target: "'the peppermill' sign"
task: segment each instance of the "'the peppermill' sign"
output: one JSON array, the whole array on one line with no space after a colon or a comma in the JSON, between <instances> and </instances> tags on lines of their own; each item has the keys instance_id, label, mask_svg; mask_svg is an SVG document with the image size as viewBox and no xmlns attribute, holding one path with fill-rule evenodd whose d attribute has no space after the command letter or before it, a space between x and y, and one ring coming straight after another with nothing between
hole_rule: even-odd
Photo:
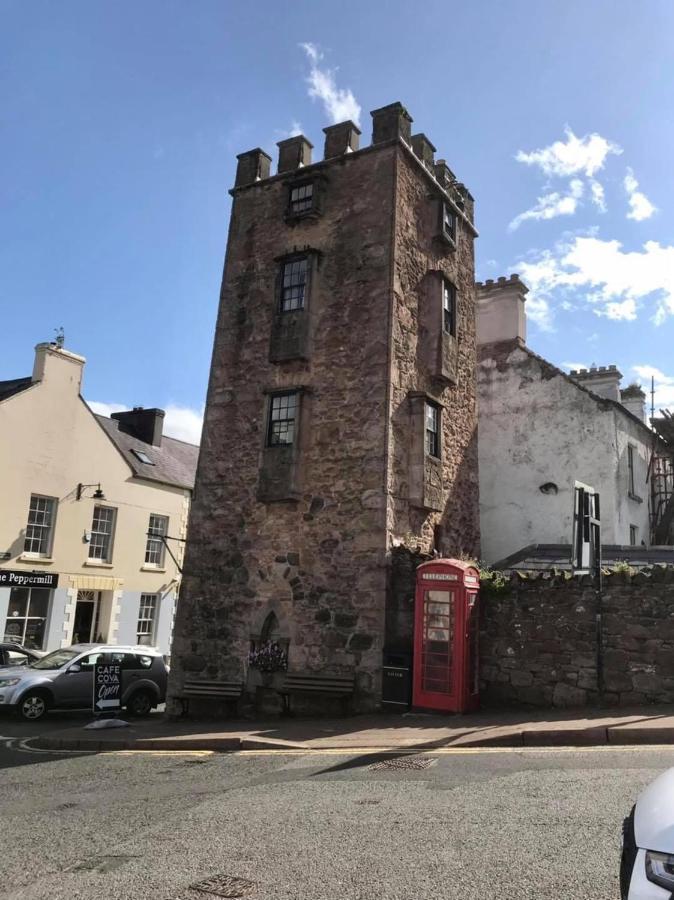
<instances>
[{"instance_id":1,"label":"'the peppermill' sign","mask_svg":"<svg viewBox=\"0 0 674 900\"><path fill-rule=\"evenodd\" d=\"M109 655L103 654L97 660L94 667L93 709L97 712L121 709L121 663L112 661Z\"/></svg>"},{"instance_id":2,"label":"'the peppermill' sign","mask_svg":"<svg viewBox=\"0 0 674 900\"><path fill-rule=\"evenodd\" d=\"M56 588L58 584L59 575L55 573L40 572L36 571L31 572L0 569L0 587L48 588L46 589Z\"/></svg>"}]
</instances>

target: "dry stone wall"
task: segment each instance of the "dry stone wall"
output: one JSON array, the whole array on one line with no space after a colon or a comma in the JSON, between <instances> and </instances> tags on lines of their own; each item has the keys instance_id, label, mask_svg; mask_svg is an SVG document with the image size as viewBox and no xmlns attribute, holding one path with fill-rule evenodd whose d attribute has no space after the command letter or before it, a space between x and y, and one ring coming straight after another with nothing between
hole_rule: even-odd
<instances>
[{"instance_id":1,"label":"dry stone wall","mask_svg":"<svg viewBox=\"0 0 674 900\"><path fill-rule=\"evenodd\" d=\"M496 592L483 587L481 621L481 694L483 705L559 707L603 705L610 706L674 702L674 568L658 567L634 574L621 572L605 575L601 603L590 577L547 576L524 580L515 573L511 582ZM597 662L601 659L603 689L599 682ZM598 634L601 638L601 655L598 651ZM600 629L596 617L601 608Z\"/></svg>"}]
</instances>

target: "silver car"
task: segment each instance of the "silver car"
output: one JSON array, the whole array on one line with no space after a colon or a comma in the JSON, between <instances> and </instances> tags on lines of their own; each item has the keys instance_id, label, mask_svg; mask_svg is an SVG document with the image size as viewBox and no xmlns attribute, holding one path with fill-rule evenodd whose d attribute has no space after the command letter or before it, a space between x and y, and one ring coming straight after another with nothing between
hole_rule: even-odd
<instances>
[{"instance_id":1,"label":"silver car","mask_svg":"<svg viewBox=\"0 0 674 900\"><path fill-rule=\"evenodd\" d=\"M135 646L115 646L99 644L79 644L52 652L28 665L5 668L0 672L0 709L13 708L25 719L33 721L41 719L49 709L76 709L93 708L93 674L96 661L104 654L110 662L121 665L121 703L129 715L140 716L149 714L152 708L165 701L167 681L167 668L162 655L155 648Z\"/></svg>"}]
</instances>

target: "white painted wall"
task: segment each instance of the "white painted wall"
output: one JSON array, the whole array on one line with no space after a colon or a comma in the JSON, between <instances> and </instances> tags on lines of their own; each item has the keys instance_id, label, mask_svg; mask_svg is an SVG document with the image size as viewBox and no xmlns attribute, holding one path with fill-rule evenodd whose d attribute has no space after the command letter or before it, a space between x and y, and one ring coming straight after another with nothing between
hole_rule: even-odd
<instances>
[{"instance_id":1,"label":"white painted wall","mask_svg":"<svg viewBox=\"0 0 674 900\"><path fill-rule=\"evenodd\" d=\"M59 584L54 600L45 649L54 649L70 642L77 590L99 590L105 593L100 624L106 639L116 640L124 594L154 593L174 597L179 574L168 552L162 568L145 567L146 534L151 512L169 517L169 535L185 537L189 504L189 491L134 478L132 471L79 394L85 359L48 345L38 346L33 377L38 379L30 388L0 402L0 495L3 504L0 519L0 552L9 555L0 562L0 568L28 571L35 569L59 573ZM91 530L95 501L89 488L80 500L75 499L79 483L101 483L106 499L100 502L117 510L112 559L109 564L88 560L88 544L83 541L83 534ZM31 493L57 499L56 523L52 551L48 558L25 555L23 548ZM4 628L7 596L0 589L0 629ZM183 544L176 542L171 547L179 562L182 558Z\"/></svg>"},{"instance_id":2,"label":"white painted wall","mask_svg":"<svg viewBox=\"0 0 674 900\"><path fill-rule=\"evenodd\" d=\"M639 527L639 538L648 541L649 530L646 479L647 460L650 447L647 432L609 402L599 403L552 368L520 347L500 344L490 348L490 356L479 361L478 372L480 495L482 558L492 564L532 543L571 543L572 536L574 483L578 480L600 491L603 544L630 544L630 524ZM628 497L627 443L635 444L637 492L644 498L642 504ZM550 481L557 486L558 493L544 494L539 488Z\"/></svg>"}]
</instances>

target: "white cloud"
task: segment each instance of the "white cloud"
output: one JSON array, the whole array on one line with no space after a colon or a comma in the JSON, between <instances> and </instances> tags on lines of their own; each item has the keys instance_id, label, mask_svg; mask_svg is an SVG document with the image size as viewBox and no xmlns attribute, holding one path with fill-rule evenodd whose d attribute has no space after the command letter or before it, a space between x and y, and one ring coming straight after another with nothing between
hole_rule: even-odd
<instances>
[{"instance_id":1,"label":"white cloud","mask_svg":"<svg viewBox=\"0 0 674 900\"><path fill-rule=\"evenodd\" d=\"M551 309L556 302L561 302L571 293L576 302L582 302L597 315L619 320L635 320L640 309L648 300L654 309L652 320L658 325L674 312L674 245L663 246L653 241L646 242L641 250L625 251L618 240L602 240L594 235L573 237L527 261L520 262L516 268L539 300L545 299Z\"/></svg>"},{"instance_id":2,"label":"white cloud","mask_svg":"<svg viewBox=\"0 0 674 900\"><path fill-rule=\"evenodd\" d=\"M576 362L568 361L562 363L562 366L570 371L576 370L585 369L589 368L586 362Z\"/></svg>"},{"instance_id":3,"label":"white cloud","mask_svg":"<svg viewBox=\"0 0 674 900\"><path fill-rule=\"evenodd\" d=\"M599 212L605 213L607 209L605 201L605 195L603 185L594 179L590 179L589 184L590 185L591 197L593 204L598 208Z\"/></svg>"},{"instance_id":4,"label":"white cloud","mask_svg":"<svg viewBox=\"0 0 674 900\"><path fill-rule=\"evenodd\" d=\"M565 194L554 192L539 197L535 206L515 217L510 223L508 227L510 231L516 230L525 220L548 220L563 215L571 215L575 213L584 191L583 182L579 179L572 179L569 185L569 193Z\"/></svg>"},{"instance_id":5,"label":"white cloud","mask_svg":"<svg viewBox=\"0 0 674 900\"><path fill-rule=\"evenodd\" d=\"M654 378L655 394L655 406L657 410L674 406L674 377L668 376L660 370L650 365L636 365L632 367L639 378L643 388L648 395L651 389L651 378Z\"/></svg>"},{"instance_id":6,"label":"white cloud","mask_svg":"<svg viewBox=\"0 0 674 900\"><path fill-rule=\"evenodd\" d=\"M197 410L187 407L170 404L165 408L164 433L168 436L194 444L199 444L203 422L203 410ZM111 413L131 409L129 405L117 403L108 403L97 401L86 401L94 413L110 417Z\"/></svg>"},{"instance_id":7,"label":"white cloud","mask_svg":"<svg viewBox=\"0 0 674 900\"><path fill-rule=\"evenodd\" d=\"M604 167L605 161L610 154L621 154L623 148L594 132L579 139L567 125L565 129L566 141L557 141L547 147L527 153L521 150L516 155L517 160L527 165L538 166L546 176L570 177L574 175L583 174L590 179Z\"/></svg>"},{"instance_id":8,"label":"white cloud","mask_svg":"<svg viewBox=\"0 0 674 900\"><path fill-rule=\"evenodd\" d=\"M309 96L322 101L324 108L332 124L351 119L358 126L360 122L361 107L350 89L338 88L335 79L336 71L320 66L323 56L316 44L310 43L299 44L305 52L310 63L310 71L307 81L309 88Z\"/></svg>"},{"instance_id":9,"label":"white cloud","mask_svg":"<svg viewBox=\"0 0 674 900\"><path fill-rule=\"evenodd\" d=\"M275 133L279 140L285 139L303 134L302 126L300 122L294 119L293 119L289 128L285 129L276 129Z\"/></svg>"},{"instance_id":10,"label":"white cloud","mask_svg":"<svg viewBox=\"0 0 674 900\"><path fill-rule=\"evenodd\" d=\"M623 183L628 199L630 210L627 214L627 218L639 221L650 218L657 210L655 206L650 202L643 192L638 191L639 184L633 173L632 168L628 168Z\"/></svg>"}]
</instances>

